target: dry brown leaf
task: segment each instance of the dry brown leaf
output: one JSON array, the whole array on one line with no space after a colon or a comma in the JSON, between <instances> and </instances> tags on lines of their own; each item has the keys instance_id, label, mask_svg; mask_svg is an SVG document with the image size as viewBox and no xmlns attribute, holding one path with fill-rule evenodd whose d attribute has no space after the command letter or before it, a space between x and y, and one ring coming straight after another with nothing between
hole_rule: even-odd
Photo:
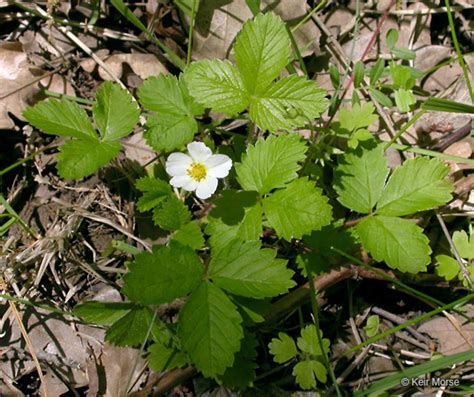
<instances>
[{"instance_id":1,"label":"dry brown leaf","mask_svg":"<svg viewBox=\"0 0 474 397\"><path fill-rule=\"evenodd\" d=\"M14 129L15 123L8 113L23 121L22 112L26 107L33 104L38 100L41 89L45 88L49 90L69 95L74 95L74 91L71 85L65 78L58 75L48 76L40 80L39 79L45 72L33 66L28 62L27 55L24 51L20 42L2 42L0 45L0 129Z\"/></svg>"},{"instance_id":2,"label":"dry brown leaf","mask_svg":"<svg viewBox=\"0 0 474 397\"><path fill-rule=\"evenodd\" d=\"M168 72L165 66L152 54L133 53L125 54L115 54L107 57L107 50L100 50L95 54L104 61L114 76L121 78L123 74L123 65L128 64L132 71L142 79L145 79L151 76L159 75L161 73L167 74ZM91 58L81 62L81 66L86 72L91 73L96 69L96 62ZM103 80L112 80L111 76L102 67L98 67L98 73Z\"/></svg>"},{"instance_id":3,"label":"dry brown leaf","mask_svg":"<svg viewBox=\"0 0 474 397\"><path fill-rule=\"evenodd\" d=\"M428 334L430 337L438 339L439 343L439 352L445 355L451 355L465 351L472 350L472 345L474 345L474 323L469 323L462 317L458 315L452 315L459 324L460 328L459 330L454 326L450 320L445 317L434 318L422 324L418 329L418 331ZM467 316L474 316L474 306L472 305L465 306Z\"/></svg>"},{"instance_id":4,"label":"dry brown leaf","mask_svg":"<svg viewBox=\"0 0 474 397\"><path fill-rule=\"evenodd\" d=\"M134 367L137 357L140 353L139 350L130 348L116 347L106 343L98 357L91 357L87 365L88 375L92 389L89 390L88 396L94 396L98 394L105 397L113 397L126 395L129 377L134 369L131 384L136 384L132 391L138 390L142 381L134 382L140 375L142 369L145 362L143 358L139 357L135 369ZM97 394L92 394L91 392L97 391Z\"/></svg>"}]
</instances>

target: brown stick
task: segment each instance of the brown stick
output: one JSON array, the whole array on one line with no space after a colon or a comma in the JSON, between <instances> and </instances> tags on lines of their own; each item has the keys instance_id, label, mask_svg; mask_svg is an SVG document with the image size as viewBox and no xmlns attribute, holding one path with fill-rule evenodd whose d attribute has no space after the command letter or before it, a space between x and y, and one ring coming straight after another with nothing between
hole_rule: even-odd
<instances>
[{"instance_id":1,"label":"brown stick","mask_svg":"<svg viewBox=\"0 0 474 397\"><path fill-rule=\"evenodd\" d=\"M344 267L337 270L333 270L316 278L314 282L316 291L321 292L342 281L357 276L368 279L385 280L382 276L351 264L350 267ZM273 304L271 310L266 316L266 323L274 322L290 311L304 303L308 299L310 291L309 283L305 283L305 284L285 296ZM318 296L318 304L322 304L322 298ZM388 273L386 274L392 276L392 275Z\"/></svg>"}]
</instances>

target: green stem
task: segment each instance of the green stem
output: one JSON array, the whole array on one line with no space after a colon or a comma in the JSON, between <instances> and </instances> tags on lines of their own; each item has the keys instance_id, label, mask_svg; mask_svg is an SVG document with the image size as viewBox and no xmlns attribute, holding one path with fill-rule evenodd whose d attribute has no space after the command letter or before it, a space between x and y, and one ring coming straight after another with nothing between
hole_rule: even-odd
<instances>
[{"instance_id":1,"label":"green stem","mask_svg":"<svg viewBox=\"0 0 474 397\"><path fill-rule=\"evenodd\" d=\"M455 30L454 20L452 14L449 0L445 0L445 2L451 33L454 46L458 57L459 63L463 71L464 77L471 100L474 105L474 94L469 75L469 73L465 64L463 56L460 49Z\"/></svg>"},{"instance_id":2,"label":"green stem","mask_svg":"<svg viewBox=\"0 0 474 397\"><path fill-rule=\"evenodd\" d=\"M96 102L85 99L74 96L71 96L51 91L47 90L43 90L44 94L50 97L69 100L86 105L92 105Z\"/></svg>"},{"instance_id":3,"label":"green stem","mask_svg":"<svg viewBox=\"0 0 474 397\"><path fill-rule=\"evenodd\" d=\"M191 61L192 44L193 40L193 34L195 22L197 0L193 0L192 4L191 19L189 33L188 37L187 54L187 60L186 65L189 65Z\"/></svg>"},{"instance_id":4,"label":"green stem","mask_svg":"<svg viewBox=\"0 0 474 397\"><path fill-rule=\"evenodd\" d=\"M291 29L291 33L293 33L300 29L310 18L324 6L326 1L324 0L322 0L319 4L308 13L296 26Z\"/></svg>"},{"instance_id":5,"label":"green stem","mask_svg":"<svg viewBox=\"0 0 474 397\"><path fill-rule=\"evenodd\" d=\"M400 138L407 129L416 123L416 121L420 119L426 112L425 110L421 110L412 118L401 128L400 129L395 136L393 136L391 140L386 144L384 150L386 151L391 145L395 143L396 140Z\"/></svg>"},{"instance_id":6,"label":"green stem","mask_svg":"<svg viewBox=\"0 0 474 397\"><path fill-rule=\"evenodd\" d=\"M323 354L323 359L335 388L338 397L342 397L341 391L340 391L334 371L330 362L326 351L324 347L320 330L319 315L319 311L317 299L317 293L314 282L313 276L310 268L305 262L305 269L306 271L310 289L310 296L313 314L317 337L320 348Z\"/></svg>"}]
</instances>

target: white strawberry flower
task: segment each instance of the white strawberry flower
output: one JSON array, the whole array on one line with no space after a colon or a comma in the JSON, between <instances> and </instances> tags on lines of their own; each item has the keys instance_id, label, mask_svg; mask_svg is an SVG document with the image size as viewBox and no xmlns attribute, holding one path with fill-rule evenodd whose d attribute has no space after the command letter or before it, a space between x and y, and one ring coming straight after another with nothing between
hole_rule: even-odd
<instances>
[{"instance_id":1,"label":"white strawberry flower","mask_svg":"<svg viewBox=\"0 0 474 397\"><path fill-rule=\"evenodd\" d=\"M232 167L232 161L228 156L220 154L213 155L211 149L201 142L192 142L187 145L189 155L183 153L177 152L170 154L166 162L166 171L171 177L170 184L175 187L182 188L188 191L195 191L198 198L203 199L207 199L216 191L218 183L217 179L226 177Z\"/></svg>"}]
</instances>

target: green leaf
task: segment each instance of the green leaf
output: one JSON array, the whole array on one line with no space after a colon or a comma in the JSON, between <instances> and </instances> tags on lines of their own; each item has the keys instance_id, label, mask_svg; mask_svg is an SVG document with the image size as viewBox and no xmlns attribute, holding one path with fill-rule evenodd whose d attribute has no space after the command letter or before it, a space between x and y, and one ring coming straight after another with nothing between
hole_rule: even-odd
<instances>
[{"instance_id":1,"label":"green leaf","mask_svg":"<svg viewBox=\"0 0 474 397\"><path fill-rule=\"evenodd\" d=\"M463 103L448 100L439 98L430 98L423 102L421 106L422 110L431 111L447 112L458 113L467 113L474 114L474 106Z\"/></svg>"},{"instance_id":2,"label":"green leaf","mask_svg":"<svg viewBox=\"0 0 474 397\"><path fill-rule=\"evenodd\" d=\"M266 89L280 74L283 69L287 64L291 53L290 49L291 43L283 21L273 13L259 14L252 20L245 22L241 30L238 34L234 48L236 63L247 91L251 94L258 94Z\"/></svg>"},{"instance_id":3,"label":"green leaf","mask_svg":"<svg viewBox=\"0 0 474 397\"><path fill-rule=\"evenodd\" d=\"M436 272L439 276L444 278L449 281L455 278L458 274L460 270L460 267L457 261L453 258L449 256L445 255L439 255L435 257L437 262L438 262L438 266L436 268Z\"/></svg>"},{"instance_id":4,"label":"green leaf","mask_svg":"<svg viewBox=\"0 0 474 397\"><path fill-rule=\"evenodd\" d=\"M89 301L82 304L75 306L73 311L74 315L83 319L88 323L100 325L110 325L126 315L129 311L133 309L136 305L130 302L111 302Z\"/></svg>"},{"instance_id":5,"label":"green leaf","mask_svg":"<svg viewBox=\"0 0 474 397\"><path fill-rule=\"evenodd\" d=\"M376 335L379 329L380 321L380 319L378 315L371 315L367 320L366 326L364 326L364 329L368 337L372 337Z\"/></svg>"},{"instance_id":6,"label":"green leaf","mask_svg":"<svg viewBox=\"0 0 474 397\"><path fill-rule=\"evenodd\" d=\"M96 125L104 141L109 142L118 140L130 134L139 120L140 112L138 105L133 99L129 92L120 87L120 85L107 81L101 85L97 91L95 104L93 106L93 114Z\"/></svg>"},{"instance_id":7,"label":"green leaf","mask_svg":"<svg viewBox=\"0 0 474 397\"><path fill-rule=\"evenodd\" d=\"M416 99L411 91L401 88L395 91L395 102L397 106L401 112L408 112L411 110L411 106L415 104L416 103Z\"/></svg>"},{"instance_id":8,"label":"green leaf","mask_svg":"<svg viewBox=\"0 0 474 397\"><path fill-rule=\"evenodd\" d=\"M279 130L291 130L297 127L301 127L311 122L321 114L326 108L328 103L325 98L326 90L317 87L315 82L302 76L293 75L283 78L268 87L263 91L252 97L250 101L249 113L250 117L257 125L260 129L275 132Z\"/></svg>"},{"instance_id":9,"label":"green leaf","mask_svg":"<svg viewBox=\"0 0 474 397\"><path fill-rule=\"evenodd\" d=\"M188 363L185 354L181 352L172 346L166 346L158 342L150 346L148 350L149 354L147 358L149 366L153 371L158 372L162 372L176 368L184 367Z\"/></svg>"},{"instance_id":10,"label":"green leaf","mask_svg":"<svg viewBox=\"0 0 474 397\"><path fill-rule=\"evenodd\" d=\"M196 250L202 248L204 244L204 238L201 230L197 222L191 221L183 226L172 236L172 240L177 241L184 245L188 246Z\"/></svg>"},{"instance_id":11,"label":"green leaf","mask_svg":"<svg viewBox=\"0 0 474 397\"><path fill-rule=\"evenodd\" d=\"M191 220L191 214L189 211L187 206L179 199L174 195L170 195L158 206L153 210L153 219L154 223L162 228L162 229L172 231L180 229Z\"/></svg>"},{"instance_id":12,"label":"green leaf","mask_svg":"<svg viewBox=\"0 0 474 397\"><path fill-rule=\"evenodd\" d=\"M338 194L338 201L346 207L354 211L365 214L370 213L382 194L387 176L389 171L388 166L388 160L384 155L384 151L382 145L377 145L372 141L368 141L366 144L362 143L354 150L349 150L343 155L335 172L335 189Z\"/></svg>"},{"instance_id":13,"label":"green leaf","mask_svg":"<svg viewBox=\"0 0 474 397\"><path fill-rule=\"evenodd\" d=\"M204 60L196 62L190 65L184 74L184 78L190 93L196 101L216 112L222 112L230 117L243 111L248 105L248 96L239 73L237 69L228 61L216 60Z\"/></svg>"},{"instance_id":14,"label":"green leaf","mask_svg":"<svg viewBox=\"0 0 474 397\"><path fill-rule=\"evenodd\" d=\"M385 67L385 60L381 58L380 57L372 68L370 74L370 82L372 86L374 86L382 75L384 71Z\"/></svg>"},{"instance_id":15,"label":"green leaf","mask_svg":"<svg viewBox=\"0 0 474 397\"><path fill-rule=\"evenodd\" d=\"M369 87L369 90L375 101L379 102L382 106L387 107L389 108L393 106L393 103L389 96L385 95L384 93L379 90L375 89Z\"/></svg>"},{"instance_id":16,"label":"green leaf","mask_svg":"<svg viewBox=\"0 0 474 397\"><path fill-rule=\"evenodd\" d=\"M421 211L435 208L444 204L451 200L452 185L446 178L449 171L448 167L438 160L419 157L419 158L408 160L394 171L377 204L377 213L382 215L395 216L402 216L411 214Z\"/></svg>"},{"instance_id":17,"label":"green leaf","mask_svg":"<svg viewBox=\"0 0 474 397\"><path fill-rule=\"evenodd\" d=\"M391 29L387 32L386 37L387 46L390 48L388 49L393 49L395 46L398 40L399 34L397 29Z\"/></svg>"},{"instance_id":18,"label":"green leaf","mask_svg":"<svg viewBox=\"0 0 474 397\"><path fill-rule=\"evenodd\" d=\"M327 379L327 371L323 364L317 361L313 360L305 360L307 361L302 361L295 365L293 369L293 374L296 378L296 382L300 385L300 387L306 390L312 389L316 386L316 382L315 375L321 383L325 383Z\"/></svg>"},{"instance_id":19,"label":"green leaf","mask_svg":"<svg viewBox=\"0 0 474 397\"><path fill-rule=\"evenodd\" d=\"M338 68L331 64L329 67L329 72L331 81L333 88L337 89L339 87L340 81L340 74Z\"/></svg>"},{"instance_id":20,"label":"green leaf","mask_svg":"<svg viewBox=\"0 0 474 397\"><path fill-rule=\"evenodd\" d=\"M365 103L361 105L355 103L351 110L345 108L341 108L339 114L339 120L341 128L345 129L351 132L360 128L368 127L372 124L377 121L378 117L374 113L375 107L370 103Z\"/></svg>"},{"instance_id":21,"label":"green leaf","mask_svg":"<svg viewBox=\"0 0 474 397\"><path fill-rule=\"evenodd\" d=\"M74 139L65 142L59 149L57 168L60 176L65 179L79 179L91 175L101 167L107 164L118 155L122 145L118 142L101 142L90 140Z\"/></svg>"},{"instance_id":22,"label":"green leaf","mask_svg":"<svg viewBox=\"0 0 474 397\"><path fill-rule=\"evenodd\" d=\"M301 238L304 234L308 234L315 230L319 230L330 223L332 218L332 209L322 191L314 186L314 182L310 181L306 178L300 178L288 185L285 189L279 190L263 200L264 211L268 221L275 230L278 236L289 241L293 238Z\"/></svg>"},{"instance_id":23,"label":"green leaf","mask_svg":"<svg viewBox=\"0 0 474 397\"><path fill-rule=\"evenodd\" d=\"M124 277L124 285L122 291L131 300L145 305L152 304L156 305L172 302L174 299L185 296L194 290L200 282L203 274L203 268L197 254L190 248L175 242L171 242L169 246L154 246L152 253L145 252L135 256L135 260L129 264L129 271Z\"/></svg>"},{"instance_id":24,"label":"green leaf","mask_svg":"<svg viewBox=\"0 0 474 397\"><path fill-rule=\"evenodd\" d=\"M98 141L97 135L85 111L76 103L65 99L60 100L50 99L39 103L33 107L28 107L22 114L28 122L45 133L54 135L74 137L79 139L90 140L94 142Z\"/></svg>"},{"instance_id":25,"label":"green leaf","mask_svg":"<svg viewBox=\"0 0 474 397\"><path fill-rule=\"evenodd\" d=\"M105 340L113 345L122 346L137 346L142 344L145 340L153 318L151 311L147 308L137 308L132 310L113 324L106 332Z\"/></svg>"},{"instance_id":26,"label":"green leaf","mask_svg":"<svg viewBox=\"0 0 474 397\"><path fill-rule=\"evenodd\" d=\"M161 74L160 76L148 78L139 89L138 93L142 106L158 114L147 119L145 137L149 145L157 151L164 151L168 152L180 148L191 141L198 130L198 125L194 117L202 114L204 109L194 101L189 94L183 82L178 80L175 76L168 76Z\"/></svg>"},{"instance_id":27,"label":"green leaf","mask_svg":"<svg viewBox=\"0 0 474 397\"><path fill-rule=\"evenodd\" d=\"M474 237L471 233L469 237L465 231L455 231L453 235L453 241L456 249L461 257L469 260L474 259Z\"/></svg>"},{"instance_id":28,"label":"green leaf","mask_svg":"<svg viewBox=\"0 0 474 397\"><path fill-rule=\"evenodd\" d=\"M428 238L423 234L423 230L411 221L394 217L374 216L365 219L358 224L356 228L362 244L365 249L369 252L376 261L385 261L387 265L402 272L417 273L426 270L426 266L430 263L430 257L431 251Z\"/></svg>"},{"instance_id":29,"label":"green leaf","mask_svg":"<svg viewBox=\"0 0 474 397\"><path fill-rule=\"evenodd\" d=\"M178 80L176 76L160 74L161 75L151 77L145 80L138 91L138 95L140 102L145 109L156 113L164 120L180 118L184 116L197 116L203 113L203 108L199 106L197 108L193 100L189 95L183 82Z\"/></svg>"},{"instance_id":30,"label":"green leaf","mask_svg":"<svg viewBox=\"0 0 474 397\"><path fill-rule=\"evenodd\" d=\"M243 330L241 326L242 319L235 306L219 288L208 282L203 282L191 296L180 312L178 324L178 334L181 340L182 347L189 355L194 365L207 377L213 377L223 374L227 368L233 365L235 353L240 349L240 341L243 336Z\"/></svg>"},{"instance_id":31,"label":"green leaf","mask_svg":"<svg viewBox=\"0 0 474 397\"><path fill-rule=\"evenodd\" d=\"M276 137L272 136L264 140L259 140L255 146L248 145L246 154L242 156L242 162L235 165L238 180L241 186L246 190L259 192L261 194L265 194L276 188L284 187L285 184L297 178L297 172L301 167L299 163L305 159L305 155L307 148L306 144L298 135L283 135Z\"/></svg>"},{"instance_id":32,"label":"green leaf","mask_svg":"<svg viewBox=\"0 0 474 397\"><path fill-rule=\"evenodd\" d=\"M234 362L232 366L226 369L225 373L220 377L220 381L228 388L244 388L252 385L252 383L255 379L255 370L259 366L254 362L257 355L255 348L259 345L254 335L247 332L242 340L240 349L235 356Z\"/></svg>"},{"instance_id":33,"label":"green leaf","mask_svg":"<svg viewBox=\"0 0 474 397\"><path fill-rule=\"evenodd\" d=\"M364 76L364 64L361 62L359 61L355 63L354 70L354 87L357 88L359 87L363 80Z\"/></svg>"},{"instance_id":34,"label":"green leaf","mask_svg":"<svg viewBox=\"0 0 474 397\"><path fill-rule=\"evenodd\" d=\"M394 62L391 62L389 67L390 73L393 83L396 88L402 88L408 90L412 89L416 85L416 80L413 76L413 71L410 67L398 64Z\"/></svg>"},{"instance_id":35,"label":"green leaf","mask_svg":"<svg viewBox=\"0 0 474 397\"><path fill-rule=\"evenodd\" d=\"M170 185L166 182L160 179L149 177L142 177L136 181L135 187L143 193L139 199L137 203L137 207L140 212L145 212L150 210L154 208L163 202L172 192Z\"/></svg>"},{"instance_id":36,"label":"green leaf","mask_svg":"<svg viewBox=\"0 0 474 397\"><path fill-rule=\"evenodd\" d=\"M301 329L301 337L298 337L297 341L297 345L299 349L303 352L311 355L312 356L323 356L323 351L319 342L315 325L311 324ZM329 350L330 343L329 339L322 338L322 333L323 332L319 331L321 336L323 348L327 353Z\"/></svg>"},{"instance_id":37,"label":"green leaf","mask_svg":"<svg viewBox=\"0 0 474 397\"><path fill-rule=\"evenodd\" d=\"M258 240L262 233L262 208L260 203L256 203L254 206L244 209L244 213L243 217L238 224L232 225L226 224L223 220L210 216L208 225L205 232L211 235L209 242L214 252L216 252L221 249L233 239L237 237L245 241L252 240Z\"/></svg>"},{"instance_id":38,"label":"green leaf","mask_svg":"<svg viewBox=\"0 0 474 397\"><path fill-rule=\"evenodd\" d=\"M223 248L213 255L208 270L209 276L217 286L232 293L237 295L259 299L276 296L286 292L295 284L292 279L293 272L286 267L286 260L279 259L275 259L276 253L273 249L261 249L261 243L258 241L251 241L245 242L239 239L235 239Z\"/></svg>"},{"instance_id":39,"label":"green leaf","mask_svg":"<svg viewBox=\"0 0 474 397\"><path fill-rule=\"evenodd\" d=\"M269 344L270 353L274 356L273 359L276 363L284 363L296 356L297 352L296 346L294 340L289 336L285 333L280 332L278 335L278 338L273 338Z\"/></svg>"},{"instance_id":40,"label":"green leaf","mask_svg":"<svg viewBox=\"0 0 474 397\"><path fill-rule=\"evenodd\" d=\"M416 56L415 52L407 48L391 48L391 53L397 58L405 60L415 60Z\"/></svg>"},{"instance_id":41,"label":"green leaf","mask_svg":"<svg viewBox=\"0 0 474 397\"><path fill-rule=\"evenodd\" d=\"M232 300L237 306L239 311L243 318L243 325L246 326L247 325L251 326L265 321L265 316L271 309L271 303L267 300L258 300L235 295L232 296Z\"/></svg>"},{"instance_id":42,"label":"green leaf","mask_svg":"<svg viewBox=\"0 0 474 397\"><path fill-rule=\"evenodd\" d=\"M171 118L161 118L158 116L152 116L147 119L144 133L144 137L148 145L158 152L170 152L176 149L180 149L188 143L192 141L196 132L198 131L198 126L193 117L182 115L181 117L173 119Z\"/></svg>"}]
</instances>

